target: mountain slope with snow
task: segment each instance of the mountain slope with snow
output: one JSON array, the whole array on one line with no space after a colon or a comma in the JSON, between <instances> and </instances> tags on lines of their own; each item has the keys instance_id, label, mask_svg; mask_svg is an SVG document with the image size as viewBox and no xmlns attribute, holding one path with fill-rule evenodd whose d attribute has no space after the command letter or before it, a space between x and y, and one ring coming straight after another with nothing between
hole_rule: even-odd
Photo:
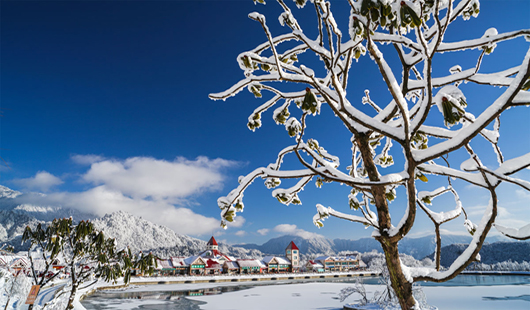
<instances>
[{"instance_id":1,"label":"mountain slope with snow","mask_svg":"<svg viewBox=\"0 0 530 310\"><path fill-rule=\"evenodd\" d=\"M479 253L481 258L481 262L485 264L494 264L499 262L510 261L520 263L525 262L530 262L530 241L516 241L514 242L498 242L486 244L483 245ZM454 260L467 248L467 244L450 244L452 245L445 246L441 248L441 258L440 262L443 267L449 267ZM429 258L433 259L435 253L432 253Z\"/></svg>"},{"instance_id":2,"label":"mountain slope with snow","mask_svg":"<svg viewBox=\"0 0 530 310\"><path fill-rule=\"evenodd\" d=\"M236 247L240 247L248 249L256 249L264 253L274 255L281 255L285 254L285 249L291 241L294 241L301 253L308 254L331 254L335 252L333 246L334 246L332 241L323 237L319 238L304 238L299 236L289 235L286 235L271 239L262 245L250 244L235 245Z\"/></svg>"},{"instance_id":3,"label":"mountain slope with snow","mask_svg":"<svg viewBox=\"0 0 530 310\"><path fill-rule=\"evenodd\" d=\"M178 234L167 227L150 222L139 217L137 217L123 211L120 211L109 214L107 214L101 218L93 220L96 229L103 231L106 237L115 238L117 247L120 248L129 246L133 252L143 251L166 247L188 248L190 251L201 250L205 248L206 242L201 240Z\"/></svg>"},{"instance_id":4,"label":"mountain slope with snow","mask_svg":"<svg viewBox=\"0 0 530 310\"><path fill-rule=\"evenodd\" d=\"M195 255L205 250L207 242L202 240L183 235L178 234L166 226L155 224L146 220L123 211L120 211L108 214L103 217L92 221L97 229L103 231L106 237L115 238L117 247L120 248L128 247L134 252L144 251L145 252L150 251L161 257L178 256L188 256ZM263 256L262 252L255 250L249 250L230 246L220 243L219 250L224 253L233 256L243 258L258 258Z\"/></svg>"}]
</instances>

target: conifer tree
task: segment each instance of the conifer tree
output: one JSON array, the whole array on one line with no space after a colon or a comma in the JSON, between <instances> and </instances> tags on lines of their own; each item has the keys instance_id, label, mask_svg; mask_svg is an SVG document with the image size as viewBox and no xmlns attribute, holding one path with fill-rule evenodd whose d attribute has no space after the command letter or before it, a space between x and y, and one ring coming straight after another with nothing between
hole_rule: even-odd
<instances>
[{"instance_id":1,"label":"conifer tree","mask_svg":"<svg viewBox=\"0 0 530 310\"><path fill-rule=\"evenodd\" d=\"M51 277L46 276L53 262L59 257L64 261L65 267L62 271L70 276L71 286L66 309L72 309L76 294L80 286L92 278L92 282L86 285L92 285L98 279L115 282L122 277L125 284L129 283L132 271L137 270L142 273L152 274L156 265L156 258L152 253L146 254L133 254L130 249L117 250L114 239L105 237L103 232L97 230L91 221L82 221L77 224L73 222L72 218L54 219L44 230L40 224L33 231L28 225L23 236L23 241L28 240L39 249L45 262L45 272L38 277L34 267L34 262L30 254L33 276L36 284L44 286L62 272L56 272Z\"/></svg>"}]
</instances>

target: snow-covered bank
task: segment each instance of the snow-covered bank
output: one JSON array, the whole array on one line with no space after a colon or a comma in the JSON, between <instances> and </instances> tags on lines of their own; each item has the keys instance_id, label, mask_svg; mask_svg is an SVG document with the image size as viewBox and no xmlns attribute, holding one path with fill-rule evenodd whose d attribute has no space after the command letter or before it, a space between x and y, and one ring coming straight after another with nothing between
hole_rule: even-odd
<instances>
[{"instance_id":1,"label":"snow-covered bank","mask_svg":"<svg viewBox=\"0 0 530 310\"><path fill-rule=\"evenodd\" d=\"M162 286L149 286L133 288L124 291L153 291L152 299L123 299L106 302L103 300L95 301L93 305L105 305L105 309L136 309L157 307L161 309L174 309L176 305L184 300L195 302L195 309L214 310L241 310L245 309L262 310L277 309L338 310L348 303L352 303L361 296L352 296L342 303L338 298L340 290L349 285L345 283L320 282L307 283L286 284L259 286L223 294L187 297L177 300L158 295ZM504 286L476 287L423 287L428 303L437 307L441 310L461 310L478 309L491 310L495 309L526 310L529 305L530 285L506 285ZM168 285L168 289L185 289L190 290L202 288L213 288L219 284L204 284ZM384 289L379 285L366 285L366 289L369 296L373 295L375 291Z\"/></svg>"},{"instance_id":2,"label":"snow-covered bank","mask_svg":"<svg viewBox=\"0 0 530 310\"><path fill-rule=\"evenodd\" d=\"M353 303L361 296L353 295L343 302L338 299L340 290L353 284L336 282L310 282L288 283L290 274L280 275L277 281L258 281L212 283L208 282L220 276L192 277L155 277L133 278L132 282L138 284L115 290L104 291L111 293L153 292L152 298L132 299L114 299L109 295L106 299L79 301L79 297L92 291L98 287L106 287L108 283L100 282L82 290L75 303L75 310L86 310L95 305L104 306L105 309L142 309L138 307L165 309L175 309L175 303L190 302L197 309L233 310L248 309L342 309L343 305L349 303ZM508 309L512 310L527 309L530 304L530 283L520 285L474 286L422 286L429 304L437 307L441 310L448 309ZM168 298L172 291L199 290L213 289L228 286L246 286L243 290L226 292L218 295L210 295L187 297L177 300L179 297ZM64 283L58 283L54 286L45 288L40 292L35 309L42 310L44 304L49 303L54 294L60 293L60 288L69 289ZM168 283L178 279L187 281L198 280L206 281L202 283L168 284L154 285L141 285L155 280ZM369 298L376 292L384 289L381 285L365 285ZM23 299L7 308L11 310L27 309ZM49 304L45 310L64 309L59 299L54 305ZM250 279L258 275L243 275L231 278ZM115 285L119 287L121 283Z\"/></svg>"}]
</instances>

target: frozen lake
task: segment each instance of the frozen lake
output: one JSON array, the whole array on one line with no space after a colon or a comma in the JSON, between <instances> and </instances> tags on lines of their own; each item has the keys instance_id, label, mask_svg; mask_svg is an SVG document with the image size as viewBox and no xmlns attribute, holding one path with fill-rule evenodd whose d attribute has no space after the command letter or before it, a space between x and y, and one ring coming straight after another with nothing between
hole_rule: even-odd
<instances>
[{"instance_id":1,"label":"frozen lake","mask_svg":"<svg viewBox=\"0 0 530 310\"><path fill-rule=\"evenodd\" d=\"M83 300L82 305L89 310L126 309L192 310L213 309L219 310L258 309L302 309L329 310L342 309L343 304L355 302L357 297L353 296L341 303L337 295L341 289L350 285L355 280L349 279L328 279L319 281L313 280L279 281L260 283L234 283L186 284L139 286L121 290L103 291L92 295ZM461 275L445 283L422 283L429 304L437 306L440 310L447 309L507 309L514 310L521 309L530 310L530 276ZM363 278L369 296L382 288L377 282L377 278Z\"/></svg>"}]
</instances>

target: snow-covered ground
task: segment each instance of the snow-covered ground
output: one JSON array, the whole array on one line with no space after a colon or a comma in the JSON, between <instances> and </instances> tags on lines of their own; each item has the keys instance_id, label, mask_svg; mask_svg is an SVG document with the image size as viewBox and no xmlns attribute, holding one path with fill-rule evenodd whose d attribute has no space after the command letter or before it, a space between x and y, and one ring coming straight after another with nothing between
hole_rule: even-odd
<instances>
[{"instance_id":1,"label":"snow-covered ground","mask_svg":"<svg viewBox=\"0 0 530 310\"><path fill-rule=\"evenodd\" d=\"M353 295L341 303L339 299L339 290L354 284L339 282L310 282L285 284L287 281L264 281L255 286L257 282L238 282L183 284L149 285L133 286L123 289L107 291L96 298L88 298L82 302L75 302L75 310L98 309L102 310L151 309L163 310L167 309L226 310L253 309L279 309L330 310L341 309L346 303L354 303L361 296ZM508 309L513 310L530 309L530 279L527 284L515 285L475 286L424 286L423 290L427 297L427 302L441 310L500 309ZM59 283L53 287L45 288L40 293L36 303L42 305L47 302L64 284ZM129 297L124 299L105 297L106 294L118 293L135 293L144 292L141 299ZM204 296L185 296L172 294L171 291L203 290ZM383 291L383 286L366 284L368 299L377 291ZM221 294L205 295L209 292L216 291L216 288L229 286L234 287L233 291L229 289ZM28 309L22 300L13 304L8 309ZM64 309L58 304L57 307L46 307L47 310ZM236 290L237 286L244 286L244 289ZM4 304L5 299L0 298L0 304ZM43 309L38 306L34 309Z\"/></svg>"},{"instance_id":2,"label":"snow-covered ground","mask_svg":"<svg viewBox=\"0 0 530 310\"><path fill-rule=\"evenodd\" d=\"M198 302L195 309L214 310L235 310L252 309L257 310L282 309L329 310L341 309L346 303L353 303L358 296L353 295L343 302L338 299L340 290L349 285L346 283L318 282L316 283L309 283L257 286L247 289L214 295L186 297L186 299ZM428 303L437 307L441 310L506 309L515 310L519 309L526 310L530 308L530 285L504 285L500 286L450 287L423 287ZM220 284L187 284L180 285L151 286L128 289L127 292L152 291L151 299L128 299L116 300L106 303L100 300L90 304L103 307L99 309L142 309L138 307L164 309L175 309L175 299L166 300L156 298L168 298L159 292L165 290L190 290L202 288L213 288ZM377 290L382 290L382 286L376 285L366 285L367 292L369 297Z\"/></svg>"}]
</instances>

